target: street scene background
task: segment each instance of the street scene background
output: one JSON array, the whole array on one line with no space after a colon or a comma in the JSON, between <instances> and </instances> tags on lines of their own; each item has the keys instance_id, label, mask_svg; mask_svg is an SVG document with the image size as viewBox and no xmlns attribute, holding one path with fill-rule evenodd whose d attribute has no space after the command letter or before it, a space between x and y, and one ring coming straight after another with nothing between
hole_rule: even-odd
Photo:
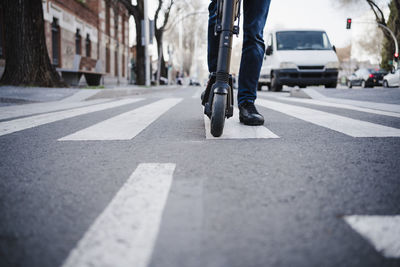
<instances>
[{"instance_id":1,"label":"street scene background","mask_svg":"<svg viewBox=\"0 0 400 267\"><path fill-rule=\"evenodd\" d=\"M204 112L201 97L208 84L207 48L208 0L37 0L23 1L5 0L0 2L0 266L45 267L49 266L160 267L359 266L400 266L400 78L398 42L400 38L400 0L272 0L264 33L265 50L257 87L256 108L265 118L264 126L247 126L240 122L240 113L236 101L243 41L242 23L239 36L233 38L231 67L232 85L235 100L233 118L226 119L222 136L214 137L210 132L211 122Z\"/></svg>"}]
</instances>

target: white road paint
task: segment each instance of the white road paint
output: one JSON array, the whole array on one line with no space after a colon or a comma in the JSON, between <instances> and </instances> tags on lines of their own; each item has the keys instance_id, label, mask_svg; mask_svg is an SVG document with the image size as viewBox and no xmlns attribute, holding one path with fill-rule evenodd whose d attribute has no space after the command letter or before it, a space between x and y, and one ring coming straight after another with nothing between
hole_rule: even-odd
<instances>
[{"instance_id":1,"label":"white road paint","mask_svg":"<svg viewBox=\"0 0 400 267\"><path fill-rule=\"evenodd\" d=\"M50 113L42 114L24 118L8 121L0 122L0 136L31 128L50 123L69 118L75 117L81 115L99 111L133 103L144 99L125 99L123 100L115 101L107 103L100 104L68 110L61 111Z\"/></svg>"},{"instance_id":2,"label":"white road paint","mask_svg":"<svg viewBox=\"0 0 400 267\"><path fill-rule=\"evenodd\" d=\"M364 108L356 106L345 104L329 102L321 100L313 99L291 98L293 97L276 97L268 95L271 97L275 99L280 99L286 101L299 103L310 104L320 106L339 108L344 109L357 111L374 114L388 116L399 118L400 118L400 113L385 111L367 108Z\"/></svg>"},{"instance_id":3,"label":"white road paint","mask_svg":"<svg viewBox=\"0 0 400 267\"><path fill-rule=\"evenodd\" d=\"M201 88L197 89L195 93L192 97L194 99L198 99L200 100L201 95L204 90L204 88L200 87Z\"/></svg>"},{"instance_id":4,"label":"white road paint","mask_svg":"<svg viewBox=\"0 0 400 267\"><path fill-rule=\"evenodd\" d=\"M159 231L163 212L170 189L176 164L153 164L147 163L145 164L140 164L103 212L95 221L64 262L63 267L87 267L91 266L102 267L147 267L149 263Z\"/></svg>"},{"instance_id":5,"label":"white road paint","mask_svg":"<svg viewBox=\"0 0 400 267\"><path fill-rule=\"evenodd\" d=\"M308 88L310 89L304 89L304 90L310 97L328 102L345 104L355 106L373 109L386 111L400 113L400 105L392 104L380 103L365 101L360 101L347 99L339 98L333 98L327 97L318 92L314 89Z\"/></svg>"},{"instance_id":6,"label":"white road paint","mask_svg":"<svg viewBox=\"0 0 400 267\"><path fill-rule=\"evenodd\" d=\"M294 117L326 128L348 135L354 137L400 137L400 129L385 126L363 121L353 119L313 109L296 106L263 99L258 99L257 104L262 106Z\"/></svg>"},{"instance_id":7,"label":"white road paint","mask_svg":"<svg viewBox=\"0 0 400 267\"><path fill-rule=\"evenodd\" d=\"M62 102L58 101L42 103L37 103L21 105L16 105L10 106L0 107L0 120L3 120L32 115L51 112L64 110L81 107L108 102L111 100L108 99L101 99L97 100L94 100L82 102Z\"/></svg>"},{"instance_id":8,"label":"white road paint","mask_svg":"<svg viewBox=\"0 0 400 267\"><path fill-rule=\"evenodd\" d=\"M347 216L343 219L356 231L360 234L372 244L378 252L382 253L385 257L390 258L400 258L400 215L392 216L363 216L356 215L352 216Z\"/></svg>"},{"instance_id":9,"label":"white road paint","mask_svg":"<svg viewBox=\"0 0 400 267\"><path fill-rule=\"evenodd\" d=\"M271 131L263 126L247 126L240 123L239 118L239 112L236 108L234 111L234 115L232 118L225 120L225 124L223 134L221 137L216 138L211 135L210 130L210 119L206 116L204 116L205 129L206 133L206 139L213 139L217 140L222 139L261 139L280 138Z\"/></svg>"},{"instance_id":10,"label":"white road paint","mask_svg":"<svg viewBox=\"0 0 400 267\"><path fill-rule=\"evenodd\" d=\"M62 138L58 141L78 141L101 140L128 140L132 139L157 119L171 108L183 100L179 98L167 98L136 109L119 115L72 134Z\"/></svg>"},{"instance_id":11,"label":"white road paint","mask_svg":"<svg viewBox=\"0 0 400 267\"><path fill-rule=\"evenodd\" d=\"M81 89L76 93L69 97L63 99L59 102L66 102L64 103L71 102L76 102L83 101L95 95L101 91L108 90L106 89Z\"/></svg>"}]
</instances>

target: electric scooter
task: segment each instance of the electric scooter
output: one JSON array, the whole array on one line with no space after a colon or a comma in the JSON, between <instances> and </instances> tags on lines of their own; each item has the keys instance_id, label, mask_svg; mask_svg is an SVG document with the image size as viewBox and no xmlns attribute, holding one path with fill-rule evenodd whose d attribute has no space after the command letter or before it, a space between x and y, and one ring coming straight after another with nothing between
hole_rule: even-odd
<instances>
[{"instance_id":1,"label":"electric scooter","mask_svg":"<svg viewBox=\"0 0 400 267\"><path fill-rule=\"evenodd\" d=\"M218 56L217 72L211 74L206 90L202 95L202 103L204 106L204 113L211 119L211 125L210 129L211 133L214 137L220 137L223 133L225 122L225 118L230 118L233 116L234 104L234 98L232 80L230 73L230 67L233 35L239 35L240 13L240 6L241 0L218 0L217 5L218 14L215 29L215 34L220 36ZM235 25L235 21L237 21L237 25Z\"/></svg>"}]
</instances>

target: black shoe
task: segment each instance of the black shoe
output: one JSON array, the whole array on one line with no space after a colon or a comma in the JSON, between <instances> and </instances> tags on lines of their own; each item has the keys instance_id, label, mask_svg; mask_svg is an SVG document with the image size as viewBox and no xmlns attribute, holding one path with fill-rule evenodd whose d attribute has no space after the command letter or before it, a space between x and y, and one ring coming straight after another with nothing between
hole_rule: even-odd
<instances>
[{"instance_id":1,"label":"black shoe","mask_svg":"<svg viewBox=\"0 0 400 267\"><path fill-rule=\"evenodd\" d=\"M264 117L260 114L258 112L253 102L243 102L239 107L240 114L239 115L240 122L244 123L245 125L256 126L263 125L264 123Z\"/></svg>"}]
</instances>

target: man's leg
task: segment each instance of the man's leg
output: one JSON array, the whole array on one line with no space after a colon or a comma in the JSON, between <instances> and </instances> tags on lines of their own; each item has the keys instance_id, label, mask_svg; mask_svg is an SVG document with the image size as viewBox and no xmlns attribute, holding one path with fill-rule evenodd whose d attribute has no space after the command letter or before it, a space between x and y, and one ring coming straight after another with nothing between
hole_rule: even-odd
<instances>
[{"instance_id":1,"label":"man's leg","mask_svg":"<svg viewBox=\"0 0 400 267\"><path fill-rule=\"evenodd\" d=\"M270 0L243 0L244 10L244 22L243 27L244 33L242 55L239 76L238 104L242 104L244 102L254 102L257 96L257 86L265 51L265 46L263 38L263 34L264 28L268 14L270 4Z\"/></svg>"},{"instance_id":2,"label":"man's leg","mask_svg":"<svg viewBox=\"0 0 400 267\"><path fill-rule=\"evenodd\" d=\"M217 0L211 0L211 2L209 6L209 12L208 33L208 64L209 72L216 72L217 68L218 54L219 40L219 36L215 36L214 31L215 33L215 27L217 20Z\"/></svg>"}]
</instances>

